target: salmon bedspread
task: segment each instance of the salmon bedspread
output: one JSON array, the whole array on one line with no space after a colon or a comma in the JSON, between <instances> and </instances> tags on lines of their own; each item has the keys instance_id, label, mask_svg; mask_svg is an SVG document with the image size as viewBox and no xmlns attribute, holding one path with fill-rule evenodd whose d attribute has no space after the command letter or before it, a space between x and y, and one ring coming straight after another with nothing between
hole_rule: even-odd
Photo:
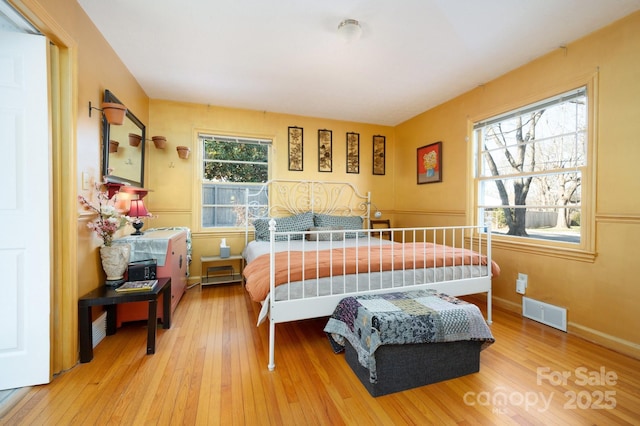
<instances>
[{"instance_id":1,"label":"salmon bedspread","mask_svg":"<svg viewBox=\"0 0 640 426\"><path fill-rule=\"evenodd\" d=\"M275 254L275 286L311 279L352 274L363 274L371 272L394 271L451 266L487 265L487 257L470 250L429 243L420 242L377 246L364 246L305 252L301 251L279 252ZM262 302L270 292L270 254L264 254L249 263L243 270L247 290L254 301ZM491 269L494 277L500 274L499 266L492 261Z\"/></svg>"}]
</instances>

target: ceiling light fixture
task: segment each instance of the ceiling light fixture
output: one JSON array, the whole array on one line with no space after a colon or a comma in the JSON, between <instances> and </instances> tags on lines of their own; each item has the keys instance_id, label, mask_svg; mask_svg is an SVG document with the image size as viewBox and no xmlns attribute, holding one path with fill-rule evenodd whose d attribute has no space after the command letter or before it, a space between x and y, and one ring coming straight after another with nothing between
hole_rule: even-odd
<instances>
[{"instance_id":1,"label":"ceiling light fixture","mask_svg":"<svg viewBox=\"0 0 640 426\"><path fill-rule=\"evenodd\" d=\"M358 40L361 37L362 31L359 21L352 19L343 19L338 26L338 33L346 42L350 42Z\"/></svg>"}]
</instances>

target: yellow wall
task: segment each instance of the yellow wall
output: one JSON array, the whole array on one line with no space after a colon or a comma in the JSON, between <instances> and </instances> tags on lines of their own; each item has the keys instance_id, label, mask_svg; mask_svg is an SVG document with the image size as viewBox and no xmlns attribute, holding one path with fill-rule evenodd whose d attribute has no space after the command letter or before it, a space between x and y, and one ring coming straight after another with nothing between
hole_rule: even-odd
<instances>
[{"instance_id":1,"label":"yellow wall","mask_svg":"<svg viewBox=\"0 0 640 426\"><path fill-rule=\"evenodd\" d=\"M151 100L149 135L166 135L168 143L166 149L156 149L151 142L148 146L147 187L152 190L147 197L149 209L156 217L146 221L147 227L173 226L189 226L193 232L193 261L191 267L191 283L200 280L200 255L217 255L220 238L226 238L233 253L240 253L244 245L244 231L210 231L200 230L198 208L193 202L198 197L200 185L198 175L201 165L197 153L196 139L198 131L209 133L273 139L272 179L294 179L348 181L354 183L362 192L371 191L373 201L387 218L392 216L393 178L395 168L393 162L395 147L392 127L290 115L157 100ZM288 171L288 139L287 134L289 125L304 128L304 171ZM332 130L333 159L332 172L318 172L318 138L317 133L319 129ZM360 174L346 174L346 132L360 133ZM372 175L372 139L374 135L386 135L386 153L387 157L385 175ZM178 158L176 146L189 146L192 155L186 160Z\"/></svg>"},{"instance_id":2,"label":"yellow wall","mask_svg":"<svg viewBox=\"0 0 640 426\"><path fill-rule=\"evenodd\" d=\"M110 90L131 111L144 123L148 123L148 98L142 89L76 2L69 3L61 0L53 3L61 3L51 10L57 14L56 19L78 42L78 83L77 190L80 195L91 196L93 192L82 189L82 172L87 173L93 182L100 182L102 178L102 169L101 116L99 111L93 111L90 118L88 114L88 102L91 101L93 106L99 107L106 89ZM96 288L96 283L102 280L103 273L101 268L97 249L102 243L86 227L86 221L93 218L83 215L80 220L78 254L78 279L79 295Z\"/></svg>"},{"instance_id":3,"label":"yellow wall","mask_svg":"<svg viewBox=\"0 0 640 426\"><path fill-rule=\"evenodd\" d=\"M37 4L39 3L50 16L77 44L77 119L76 136L77 168L77 193L91 197L92 191L82 190L82 172L87 173L93 182L100 182L102 174L101 118L100 111L93 111L90 118L88 109L89 101L96 107L100 107L105 89L109 89L144 123L148 122L149 100L145 93L85 13L78 3L64 0L41 0L40 2L25 2L33 10L38 11ZM79 218L78 223L78 291L80 295L85 293L96 287L103 277L98 254L99 241L87 228L85 223L93 217L84 214L78 205Z\"/></svg>"},{"instance_id":4,"label":"yellow wall","mask_svg":"<svg viewBox=\"0 0 640 426\"><path fill-rule=\"evenodd\" d=\"M636 259L636 246L640 238L640 181L637 172L640 155L640 83L640 13L636 13L608 27L539 59L422 114L396 127L396 154L400 158L413 158L417 147L439 140L443 141L444 180L442 184L415 185L415 168L396 168L395 205L397 222L403 225L438 225L453 222L463 223L471 218L469 197L470 181L468 130L469 123L588 81L593 77L597 83L597 118L595 125L597 151L594 170L597 183L595 209L595 261L579 261L528 250L515 251L509 246L494 246L494 257L502 267L502 275L493 281L494 296L499 304L520 312L521 296L515 293L515 281L518 271L529 275L527 296L565 307L568 311L569 330L627 353L640 356L640 321L637 314L637 303L640 298L640 264Z\"/></svg>"}]
</instances>

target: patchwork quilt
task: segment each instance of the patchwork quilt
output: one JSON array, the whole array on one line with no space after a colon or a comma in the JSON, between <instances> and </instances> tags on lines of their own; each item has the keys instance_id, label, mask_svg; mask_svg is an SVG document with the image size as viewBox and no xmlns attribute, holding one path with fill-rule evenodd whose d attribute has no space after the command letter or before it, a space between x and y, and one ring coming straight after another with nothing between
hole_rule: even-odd
<instances>
[{"instance_id":1,"label":"patchwork quilt","mask_svg":"<svg viewBox=\"0 0 640 426\"><path fill-rule=\"evenodd\" d=\"M335 353L343 352L346 339L357 352L360 364L369 369L372 383L376 381L375 351L382 345L435 343L465 340L482 341L481 351L496 341L477 306L451 296L427 289L423 290L366 295L344 298L339 303L324 329Z\"/></svg>"}]
</instances>

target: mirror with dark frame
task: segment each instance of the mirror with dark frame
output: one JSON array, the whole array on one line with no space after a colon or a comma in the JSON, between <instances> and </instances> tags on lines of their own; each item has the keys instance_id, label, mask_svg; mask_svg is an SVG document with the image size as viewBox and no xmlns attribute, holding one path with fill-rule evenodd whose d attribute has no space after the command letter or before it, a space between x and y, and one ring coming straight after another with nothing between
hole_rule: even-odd
<instances>
[{"instance_id":1,"label":"mirror with dark frame","mask_svg":"<svg viewBox=\"0 0 640 426\"><path fill-rule=\"evenodd\" d=\"M144 165L145 149L146 127L128 108L122 125L110 125L103 114L102 120L103 130L102 134L103 152L103 174L108 182L125 184L142 188L144 184ZM110 90L105 90L104 101L122 104Z\"/></svg>"}]
</instances>

